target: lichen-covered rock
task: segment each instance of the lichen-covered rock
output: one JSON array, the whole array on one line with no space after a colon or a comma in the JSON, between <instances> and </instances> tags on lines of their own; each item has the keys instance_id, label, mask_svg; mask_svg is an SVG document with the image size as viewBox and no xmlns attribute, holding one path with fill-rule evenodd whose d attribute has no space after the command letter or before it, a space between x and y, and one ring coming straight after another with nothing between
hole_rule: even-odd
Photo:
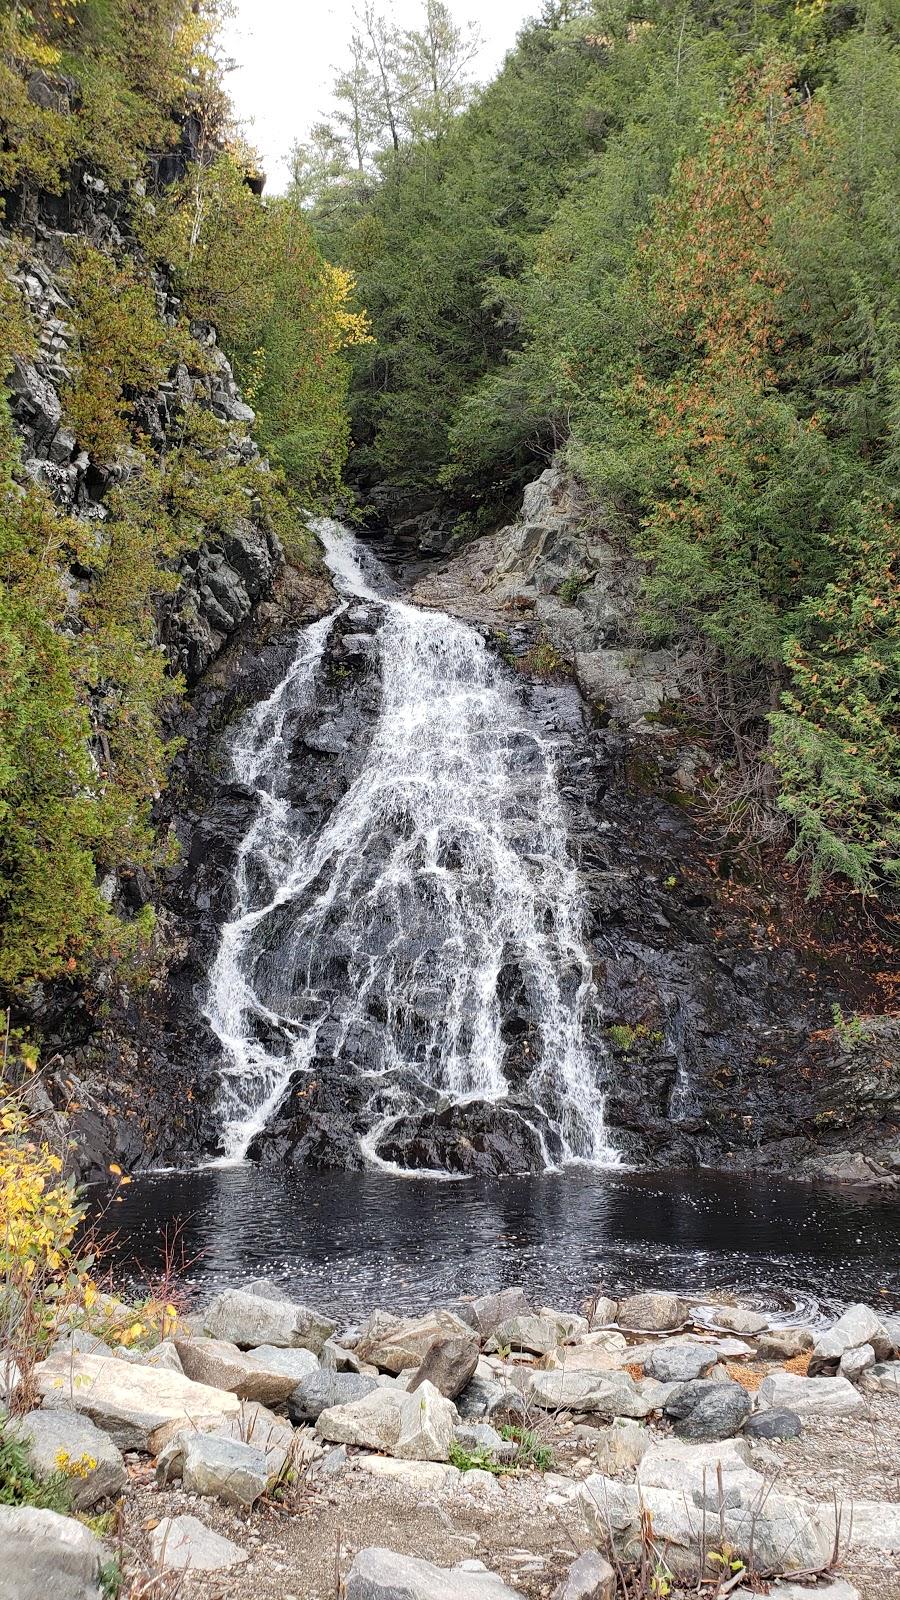
<instances>
[{"instance_id":1,"label":"lichen-covered rock","mask_svg":"<svg viewBox=\"0 0 900 1600\"><path fill-rule=\"evenodd\" d=\"M80 1522L48 1510L3 1505L0 1511L0 1600L72 1600L102 1600L100 1577L102 1569L110 1559L110 1553L97 1536Z\"/></svg>"},{"instance_id":2,"label":"lichen-covered rock","mask_svg":"<svg viewBox=\"0 0 900 1600\"><path fill-rule=\"evenodd\" d=\"M48 1477L62 1471L68 1480L72 1509L83 1511L90 1509L102 1500L118 1495L128 1482L123 1456L110 1437L88 1418L72 1411L43 1409L32 1412L8 1425L5 1432L25 1444L32 1469L39 1475Z\"/></svg>"},{"instance_id":3,"label":"lichen-covered rock","mask_svg":"<svg viewBox=\"0 0 900 1600\"><path fill-rule=\"evenodd\" d=\"M304 1348L318 1356L328 1338L335 1332L336 1323L308 1307L284 1299L246 1289L227 1289L217 1296L206 1309L203 1315L204 1331L213 1338L225 1340L246 1349L268 1344L281 1347Z\"/></svg>"}]
</instances>

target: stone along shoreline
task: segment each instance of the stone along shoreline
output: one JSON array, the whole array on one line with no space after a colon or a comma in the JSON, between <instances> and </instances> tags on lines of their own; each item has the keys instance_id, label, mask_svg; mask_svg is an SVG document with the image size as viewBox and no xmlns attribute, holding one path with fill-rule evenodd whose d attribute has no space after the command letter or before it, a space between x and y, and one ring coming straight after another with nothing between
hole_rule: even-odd
<instances>
[{"instance_id":1,"label":"stone along shoreline","mask_svg":"<svg viewBox=\"0 0 900 1600\"><path fill-rule=\"evenodd\" d=\"M237 1600L480 1600L613 1600L617 1596L704 1593L842 1600L898 1600L900 1583L900 1318L852 1305L829 1329L773 1326L770 1318L741 1304L700 1304L663 1292L589 1301L576 1311L532 1307L522 1289L506 1289L411 1318L374 1310L356 1328L343 1328L264 1281L225 1291L150 1347L122 1350L83 1326L64 1329L31 1376L36 1407L3 1423L4 1434L24 1446L33 1472L68 1479L72 1515L0 1506L0 1544L15 1557L0 1574L1 1600L52 1593L55 1600L94 1600L115 1592L110 1574L123 1575L127 1593L226 1595ZM16 1372L8 1366L8 1404L21 1413Z\"/></svg>"}]
</instances>

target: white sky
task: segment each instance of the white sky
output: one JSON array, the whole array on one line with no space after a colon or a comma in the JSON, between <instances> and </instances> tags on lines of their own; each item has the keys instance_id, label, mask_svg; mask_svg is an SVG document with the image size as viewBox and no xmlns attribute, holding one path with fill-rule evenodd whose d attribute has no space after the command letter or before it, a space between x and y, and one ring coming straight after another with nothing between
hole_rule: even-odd
<instances>
[{"instance_id":1,"label":"white sky","mask_svg":"<svg viewBox=\"0 0 900 1600\"><path fill-rule=\"evenodd\" d=\"M355 0L235 0L235 15L226 28L225 48L238 67L227 79L228 88L247 137L262 153L268 193L282 190L287 180L286 156L294 139L302 139L316 120L329 110L331 84L335 70L343 64L351 32ZM540 10L540 0L450 0L451 9L460 21L478 20L484 43L474 72L481 82L491 75L512 45L523 21ZM419 0L394 0L393 13L400 25L414 24L419 12Z\"/></svg>"}]
</instances>

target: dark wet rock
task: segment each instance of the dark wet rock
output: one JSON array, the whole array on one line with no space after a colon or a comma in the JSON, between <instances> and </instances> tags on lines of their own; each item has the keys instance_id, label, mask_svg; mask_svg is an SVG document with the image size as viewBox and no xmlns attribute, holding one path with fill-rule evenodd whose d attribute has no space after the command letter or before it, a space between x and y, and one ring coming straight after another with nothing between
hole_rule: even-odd
<instances>
[{"instance_id":1,"label":"dark wet rock","mask_svg":"<svg viewBox=\"0 0 900 1600\"><path fill-rule=\"evenodd\" d=\"M744 1433L746 1437L768 1440L780 1440L799 1436L802 1431L802 1420L796 1413L784 1408L763 1410L748 1417L744 1425Z\"/></svg>"},{"instance_id":2,"label":"dark wet rock","mask_svg":"<svg viewBox=\"0 0 900 1600\"><path fill-rule=\"evenodd\" d=\"M376 1380L361 1374L323 1369L300 1382L288 1400L288 1412L294 1423L315 1422L323 1410L351 1404L363 1398L377 1387Z\"/></svg>"},{"instance_id":3,"label":"dark wet rock","mask_svg":"<svg viewBox=\"0 0 900 1600\"><path fill-rule=\"evenodd\" d=\"M674 1433L679 1439L696 1442L711 1442L731 1437L739 1432L752 1409L752 1401L746 1390L738 1384L713 1381L703 1394L697 1396L696 1400L675 1424Z\"/></svg>"},{"instance_id":4,"label":"dark wet rock","mask_svg":"<svg viewBox=\"0 0 900 1600\"><path fill-rule=\"evenodd\" d=\"M476 1339L451 1338L437 1340L432 1344L408 1386L409 1392L413 1392L421 1383L428 1381L446 1398L455 1399L472 1378L479 1359L479 1345Z\"/></svg>"}]
</instances>

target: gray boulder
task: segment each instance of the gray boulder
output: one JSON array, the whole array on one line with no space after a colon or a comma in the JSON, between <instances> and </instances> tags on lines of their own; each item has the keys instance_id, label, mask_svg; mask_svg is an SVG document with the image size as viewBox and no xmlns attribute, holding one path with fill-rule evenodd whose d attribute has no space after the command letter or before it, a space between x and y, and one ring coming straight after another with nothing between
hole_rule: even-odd
<instances>
[{"instance_id":1,"label":"gray boulder","mask_svg":"<svg viewBox=\"0 0 900 1600\"><path fill-rule=\"evenodd\" d=\"M714 1327L738 1334L751 1336L762 1333L768 1326L769 1317L743 1306L732 1306L715 1304L695 1308L696 1315Z\"/></svg>"},{"instance_id":2,"label":"gray boulder","mask_svg":"<svg viewBox=\"0 0 900 1600\"><path fill-rule=\"evenodd\" d=\"M443 1395L453 1401L469 1382L474 1374L479 1358L479 1346L476 1339L451 1338L435 1341L430 1347L417 1371L409 1383L409 1391L413 1392L422 1382L429 1381Z\"/></svg>"},{"instance_id":3,"label":"gray boulder","mask_svg":"<svg viewBox=\"0 0 900 1600\"><path fill-rule=\"evenodd\" d=\"M242 1441L218 1437L214 1434L182 1432L161 1454L157 1463L157 1480L163 1486L171 1478L180 1476L186 1492L215 1497L234 1507L249 1507L266 1492L271 1480L267 1457L263 1450Z\"/></svg>"},{"instance_id":4,"label":"gray boulder","mask_svg":"<svg viewBox=\"0 0 900 1600\"><path fill-rule=\"evenodd\" d=\"M621 1327L640 1332L668 1331L682 1326L684 1319L684 1306L676 1295L668 1293L645 1293L623 1299L618 1304L618 1322Z\"/></svg>"},{"instance_id":5,"label":"gray boulder","mask_svg":"<svg viewBox=\"0 0 900 1600\"><path fill-rule=\"evenodd\" d=\"M436 1310L418 1318L398 1318L380 1311L373 1313L361 1331L355 1349L357 1357L376 1366L383 1371L396 1374L410 1368L417 1369L434 1343L439 1339L457 1338L469 1342L472 1338L472 1328L451 1311Z\"/></svg>"},{"instance_id":6,"label":"gray boulder","mask_svg":"<svg viewBox=\"0 0 900 1600\"><path fill-rule=\"evenodd\" d=\"M228 1289L215 1298L203 1315L204 1330L210 1337L225 1340L246 1349L267 1345L308 1349L318 1356L327 1340L335 1331L336 1323L307 1307L290 1301L266 1286L255 1285L268 1290L264 1294L246 1289Z\"/></svg>"},{"instance_id":7,"label":"gray boulder","mask_svg":"<svg viewBox=\"0 0 900 1600\"><path fill-rule=\"evenodd\" d=\"M867 1385L880 1391L900 1397L900 1361L877 1363L866 1375Z\"/></svg>"},{"instance_id":8,"label":"gray boulder","mask_svg":"<svg viewBox=\"0 0 900 1600\"><path fill-rule=\"evenodd\" d=\"M872 1346L867 1343L844 1352L840 1359L838 1370L839 1375L846 1378L852 1382L858 1382L864 1374L875 1366L876 1362L875 1352Z\"/></svg>"},{"instance_id":9,"label":"gray boulder","mask_svg":"<svg viewBox=\"0 0 900 1600\"><path fill-rule=\"evenodd\" d=\"M759 1391L759 1404L776 1409L789 1409L802 1418L810 1416L834 1417L858 1415L865 1410L865 1402L861 1394L845 1377L817 1377L807 1378L795 1373L777 1372L770 1374L764 1379Z\"/></svg>"},{"instance_id":10,"label":"gray boulder","mask_svg":"<svg viewBox=\"0 0 900 1600\"><path fill-rule=\"evenodd\" d=\"M694 1381L707 1373L716 1362L717 1354L715 1350L701 1344L685 1342L668 1344L654 1351L643 1364L646 1375L664 1383Z\"/></svg>"},{"instance_id":11,"label":"gray boulder","mask_svg":"<svg viewBox=\"0 0 900 1600\"><path fill-rule=\"evenodd\" d=\"M872 1346L877 1359L884 1359L891 1353L893 1339L876 1312L864 1304L858 1303L848 1308L829 1329L819 1333L816 1338L809 1369L810 1375L814 1375L826 1369L833 1369L846 1352L867 1344Z\"/></svg>"},{"instance_id":12,"label":"gray boulder","mask_svg":"<svg viewBox=\"0 0 900 1600\"><path fill-rule=\"evenodd\" d=\"M516 1351L544 1355L552 1353L562 1341L559 1323L553 1315L542 1315L534 1313L520 1313L498 1324L489 1342L490 1348L499 1349L506 1347Z\"/></svg>"},{"instance_id":13,"label":"gray boulder","mask_svg":"<svg viewBox=\"0 0 900 1600\"><path fill-rule=\"evenodd\" d=\"M123 1457L113 1441L88 1418L71 1411L38 1409L7 1427L7 1432L26 1446L30 1463L34 1471L41 1476L50 1476L61 1470L66 1472L70 1490L72 1509L86 1511L104 1499L118 1495L128 1482Z\"/></svg>"},{"instance_id":14,"label":"gray boulder","mask_svg":"<svg viewBox=\"0 0 900 1600\"><path fill-rule=\"evenodd\" d=\"M193 1382L181 1374L129 1363L95 1354L81 1354L68 1357L53 1357L34 1367L34 1378L45 1409L75 1410L86 1414L122 1448L144 1450L154 1454L178 1428L191 1422L215 1421L240 1410L241 1401L229 1392Z\"/></svg>"},{"instance_id":15,"label":"gray boulder","mask_svg":"<svg viewBox=\"0 0 900 1600\"><path fill-rule=\"evenodd\" d=\"M543 1409L596 1413L607 1419L618 1417L644 1417L651 1408L649 1401L640 1394L629 1374L618 1371L603 1373L584 1371L570 1371L563 1369L533 1372L527 1393L532 1402Z\"/></svg>"},{"instance_id":16,"label":"gray boulder","mask_svg":"<svg viewBox=\"0 0 900 1600\"><path fill-rule=\"evenodd\" d=\"M295 1387L320 1370L319 1359L307 1348L288 1348L269 1345L262 1345L248 1350L245 1356L269 1371L293 1378ZM344 1353L350 1362L354 1359L349 1351ZM328 1351L327 1343L323 1350L323 1358ZM353 1365L343 1369L353 1371ZM332 1353L336 1349L332 1344ZM332 1370L341 1370L334 1366Z\"/></svg>"},{"instance_id":17,"label":"gray boulder","mask_svg":"<svg viewBox=\"0 0 900 1600\"><path fill-rule=\"evenodd\" d=\"M514 1287L478 1297L469 1303L483 1342L491 1337L500 1323L519 1315L529 1315L530 1309L525 1292L521 1287Z\"/></svg>"},{"instance_id":18,"label":"gray boulder","mask_svg":"<svg viewBox=\"0 0 900 1600\"><path fill-rule=\"evenodd\" d=\"M358 1445L408 1460L447 1461L459 1418L455 1407L426 1381L411 1395L398 1388L379 1386L361 1400L322 1411L316 1424L316 1433L331 1442Z\"/></svg>"},{"instance_id":19,"label":"gray boulder","mask_svg":"<svg viewBox=\"0 0 900 1600\"><path fill-rule=\"evenodd\" d=\"M579 1556L570 1567L566 1577L554 1592L552 1600L616 1600L617 1582L615 1571L603 1555L596 1551L588 1551Z\"/></svg>"},{"instance_id":20,"label":"gray boulder","mask_svg":"<svg viewBox=\"0 0 900 1600\"><path fill-rule=\"evenodd\" d=\"M100 1573L110 1559L110 1553L98 1538L80 1522L47 1510L24 1507L0 1506L0 1600L101 1600Z\"/></svg>"},{"instance_id":21,"label":"gray boulder","mask_svg":"<svg viewBox=\"0 0 900 1600\"><path fill-rule=\"evenodd\" d=\"M490 1424L482 1423L461 1424L455 1428L455 1442L468 1452L488 1451L497 1462L510 1462L518 1455L518 1444L513 1440L507 1440Z\"/></svg>"},{"instance_id":22,"label":"gray boulder","mask_svg":"<svg viewBox=\"0 0 900 1600\"><path fill-rule=\"evenodd\" d=\"M811 1329L802 1327L788 1327L777 1329L770 1329L756 1338L754 1342L757 1354L761 1359L769 1361L784 1361L792 1359L812 1349L815 1341L815 1335Z\"/></svg>"},{"instance_id":23,"label":"gray boulder","mask_svg":"<svg viewBox=\"0 0 900 1600\"><path fill-rule=\"evenodd\" d=\"M523 1600L521 1593L508 1587L500 1577L489 1572L440 1568L427 1561L399 1554L384 1548L370 1547L359 1552L345 1581L345 1600Z\"/></svg>"},{"instance_id":24,"label":"gray boulder","mask_svg":"<svg viewBox=\"0 0 900 1600\"><path fill-rule=\"evenodd\" d=\"M248 1561L248 1553L232 1542L209 1529L196 1517L185 1515L162 1519L150 1534L151 1550L154 1562L162 1569L198 1572L226 1570Z\"/></svg>"},{"instance_id":25,"label":"gray boulder","mask_svg":"<svg viewBox=\"0 0 900 1600\"><path fill-rule=\"evenodd\" d=\"M314 1423L323 1411L352 1404L366 1397L378 1386L374 1379L357 1373L336 1371L324 1368L303 1379L292 1392L288 1402L288 1413L295 1423Z\"/></svg>"},{"instance_id":26,"label":"gray boulder","mask_svg":"<svg viewBox=\"0 0 900 1600\"><path fill-rule=\"evenodd\" d=\"M740 1430L752 1409L752 1401L747 1391L737 1384L716 1382L675 1425L674 1432L680 1440L700 1442L711 1442L730 1438Z\"/></svg>"},{"instance_id":27,"label":"gray boulder","mask_svg":"<svg viewBox=\"0 0 900 1600\"><path fill-rule=\"evenodd\" d=\"M159 1451L159 1459L170 1450L172 1463L177 1463L190 1442L201 1433L222 1440L248 1444L264 1455L270 1479L279 1476L287 1463L307 1453L306 1435L294 1430L290 1423L254 1402L245 1402L237 1413L228 1417L211 1420L173 1432ZM174 1465L170 1475L178 1475Z\"/></svg>"},{"instance_id":28,"label":"gray boulder","mask_svg":"<svg viewBox=\"0 0 900 1600\"><path fill-rule=\"evenodd\" d=\"M644 1425L636 1420L619 1418L612 1422L609 1426L596 1430L594 1453L598 1467L604 1473L615 1475L623 1470L634 1468L639 1464L652 1442L652 1435Z\"/></svg>"},{"instance_id":29,"label":"gray boulder","mask_svg":"<svg viewBox=\"0 0 900 1600\"><path fill-rule=\"evenodd\" d=\"M747 1418L743 1430L746 1437L767 1440L781 1440L799 1436L802 1431L802 1420L795 1412L783 1408L779 1409L765 1409L754 1413Z\"/></svg>"},{"instance_id":30,"label":"gray boulder","mask_svg":"<svg viewBox=\"0 0 900 1600\"><path fill-rule=\"evenodd\" d=\"M298 1378L241 1349L233 1342L215 1338L177 1339L176 1348L186 1376L195 1381L228 1391L242 1399L254 1400L268 1406L285 1401L296 1386ZM305 1350L299 1353L306 1355L315 1363L317 1358Z\"/></svg>"},{"instance_id":31,"label":"gray boulder","mask_svg":"<svg viewBox=\"0 0 900 1600\"><path fill-rule=\"evenodd\" d=\"M123 1350L119 1353L121 1358L134 1364L148 1366L152 1368L183 1374L184 1369L173 1341L166 1340L148 1350Z\"/></svg>"}]
</instances>

